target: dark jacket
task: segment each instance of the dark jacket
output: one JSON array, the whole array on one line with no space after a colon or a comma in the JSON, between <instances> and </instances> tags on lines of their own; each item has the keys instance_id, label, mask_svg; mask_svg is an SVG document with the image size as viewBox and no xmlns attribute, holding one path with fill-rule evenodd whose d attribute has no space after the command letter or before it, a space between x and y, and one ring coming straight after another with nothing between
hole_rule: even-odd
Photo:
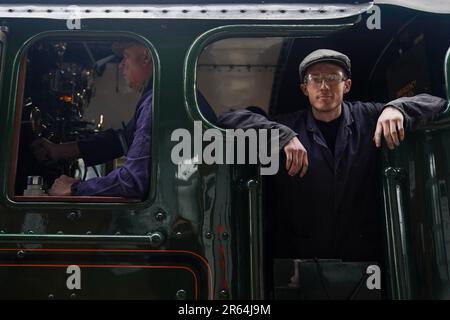
<instances>
[{"instance_id":1,"label":"dark jacket","mask_svg":"<svg viewBox=\"0 0 450 320\"><path fill-rule=\"evenodd\" d=\"M381 212L379 180L377 174L377 159L378 151L373 140L377 120L384 107L388 105L395 107L404 114L405 127L407 131L416 126L430 121L445 108L447 102L443 99L424 94L409 98L401 98L386 104L379 103L343 102L342 109L342 119L336 137L335 155L330 151L314 119L310 108L276 118L277 122L269 120L262 115L245 110L229 112L219 118L219 123L228 128L278 128L280 132L280 149L296 135L307 151L309 164L308 173L302 178L289 176L285 168L284 152L280 152L281 157L279 173L275 177L269 178L273 192L269 214L274 223L273 238L275 256L295 258L341 258L347 260L378 260L379 256Z\"/></svg>"}]
</instances>

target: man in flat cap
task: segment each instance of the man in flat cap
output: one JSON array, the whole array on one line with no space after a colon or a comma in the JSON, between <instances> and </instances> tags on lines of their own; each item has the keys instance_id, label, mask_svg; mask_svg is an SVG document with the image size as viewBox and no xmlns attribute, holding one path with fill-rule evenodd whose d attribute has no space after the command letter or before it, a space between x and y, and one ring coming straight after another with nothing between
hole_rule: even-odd
<instances>
[{"instance_id":1,"label":"man in flat cap","mask_svg":"<svg viewBox=\"0 0 450 320\"><path fill-rule=\"evenodd\" d=\"M119 68L128 86L137 91L143 91L142 95L138 103L133 117L122 131L110 129L102 132L89 139L66 143L55 144L45 139L37 139L32 145L36 158L41 161L51 160L83 158L86 166L96 165L126 155L128 159L123 166L112 171L107 176L94 178L84 181L63 175L56 180L49 191L49 195L58 196L66 196L70 195L81 196L117 196L135 198L143 198L147 195L150 183L150 157L152 98L152 89L153 61L149 50L145 45L138 42L116 42L112 48L114 52L123 56Z\"/></svg>"},{"instance_id":2,"label":"man in flat cap","mask_svg":"<svg viewBox=\"0 0 450 320\"><path fill-rule=\"evenodd\" d=\"M279 129L280 146L283 166L274 178L274 190L278 191L271 211L274 221L274 257L297 258L337 258L349 261L376 261L380 258L381 222L377 168L377 154L383 137L389 149L397 148L405 136L405 130L430 121L447 106L447 102L443 99L425 94L397 99L388 103L358 102L348 102L343 100L344 95L350 91L352 85L350 60L344 53L322 48L311 53L300 63L299 70L301 82L300 89L309 98L310 108L281 116L271 120L260 114L246 110L230 111L219 117L219 123L228 128Z\"/></svg>"}]
</instances>

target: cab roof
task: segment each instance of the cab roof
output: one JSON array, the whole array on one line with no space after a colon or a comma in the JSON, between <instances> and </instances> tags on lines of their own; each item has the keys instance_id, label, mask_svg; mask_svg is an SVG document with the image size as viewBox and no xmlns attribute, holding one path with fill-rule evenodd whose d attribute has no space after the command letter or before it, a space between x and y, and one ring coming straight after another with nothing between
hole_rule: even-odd
<instances>
[{"instance_id":1,"label":"cab roof","mask_svg":"<svg viewBox=\"0 0 450 320\"><path fill-rule=\"evenodd\" d=\"M336 19L358 15L371 9L373 5L386 5L399 6L419 11L442 14L450 14L449 0L375 0L371 1L365 0L327 0L323 1L317 0L300 1L296 0L246 0L242 1L234 0L109 0L103 1L96 0L5 0L11 3L0 4L0 17L31 18L67 19L68 6L79 6L81 19L98 18L184 19L231 19L254 20L313 20Z\"/></svg>"}]
</instances>

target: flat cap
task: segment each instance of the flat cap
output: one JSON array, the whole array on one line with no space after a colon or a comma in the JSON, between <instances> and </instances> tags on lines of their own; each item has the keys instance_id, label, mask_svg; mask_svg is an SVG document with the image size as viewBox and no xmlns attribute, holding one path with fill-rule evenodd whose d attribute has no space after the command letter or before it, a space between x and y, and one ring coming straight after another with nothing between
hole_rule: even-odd
<instances>
[{"instance_id":1,"label":"flat cap","mask_svg":"<svg viewBox=\"0 0 450 320\"><path fill-rule=\"evenodd\" d=\"M321 62L325 62L332 63L338 65L343 68L346 73L348 77L351 77L351 63L349 58L344 54L337 51L332 50L328 49L319 49L312 52L303 59L299 66L299 72L301 81L303 81L306 72L309 67L317 63Z\"/></svg>"}]
</instances>

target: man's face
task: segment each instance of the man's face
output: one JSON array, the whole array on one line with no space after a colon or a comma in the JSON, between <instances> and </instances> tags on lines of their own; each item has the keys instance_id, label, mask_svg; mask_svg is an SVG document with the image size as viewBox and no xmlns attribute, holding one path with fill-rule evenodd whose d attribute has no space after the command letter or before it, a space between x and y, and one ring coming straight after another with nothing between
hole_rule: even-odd
<instances>
[{"instance_id":1,"label":"man's face","mask_svg":"<svg viewBox=\"0 0 450 320\"><path fill-rule=\"evenodd\" d=\"M135 45L124 49L123 54L123 58L119 66L125 80L130 87L138 90L151 75L153 71L153 64L147 48L139 45Z\"/></svg>"},{"instance_id":2,"label":"man's face","mask_svg":"<svg viewBox=\"0 0 450 320\"><path fill-rule=\"evenodd\" d=\"M338 112L338 117L340 114L340 109L344 94L350 92L351 82L350 78L345 81L346 77L345 73L341 67L337 65L329 63L317 63L308 68L306 73L305 82L301 85L301 89L306 96L308 96L314 115L322 114L323 115L328 113L332 114Z\"/></svg>"}]
</instances>

